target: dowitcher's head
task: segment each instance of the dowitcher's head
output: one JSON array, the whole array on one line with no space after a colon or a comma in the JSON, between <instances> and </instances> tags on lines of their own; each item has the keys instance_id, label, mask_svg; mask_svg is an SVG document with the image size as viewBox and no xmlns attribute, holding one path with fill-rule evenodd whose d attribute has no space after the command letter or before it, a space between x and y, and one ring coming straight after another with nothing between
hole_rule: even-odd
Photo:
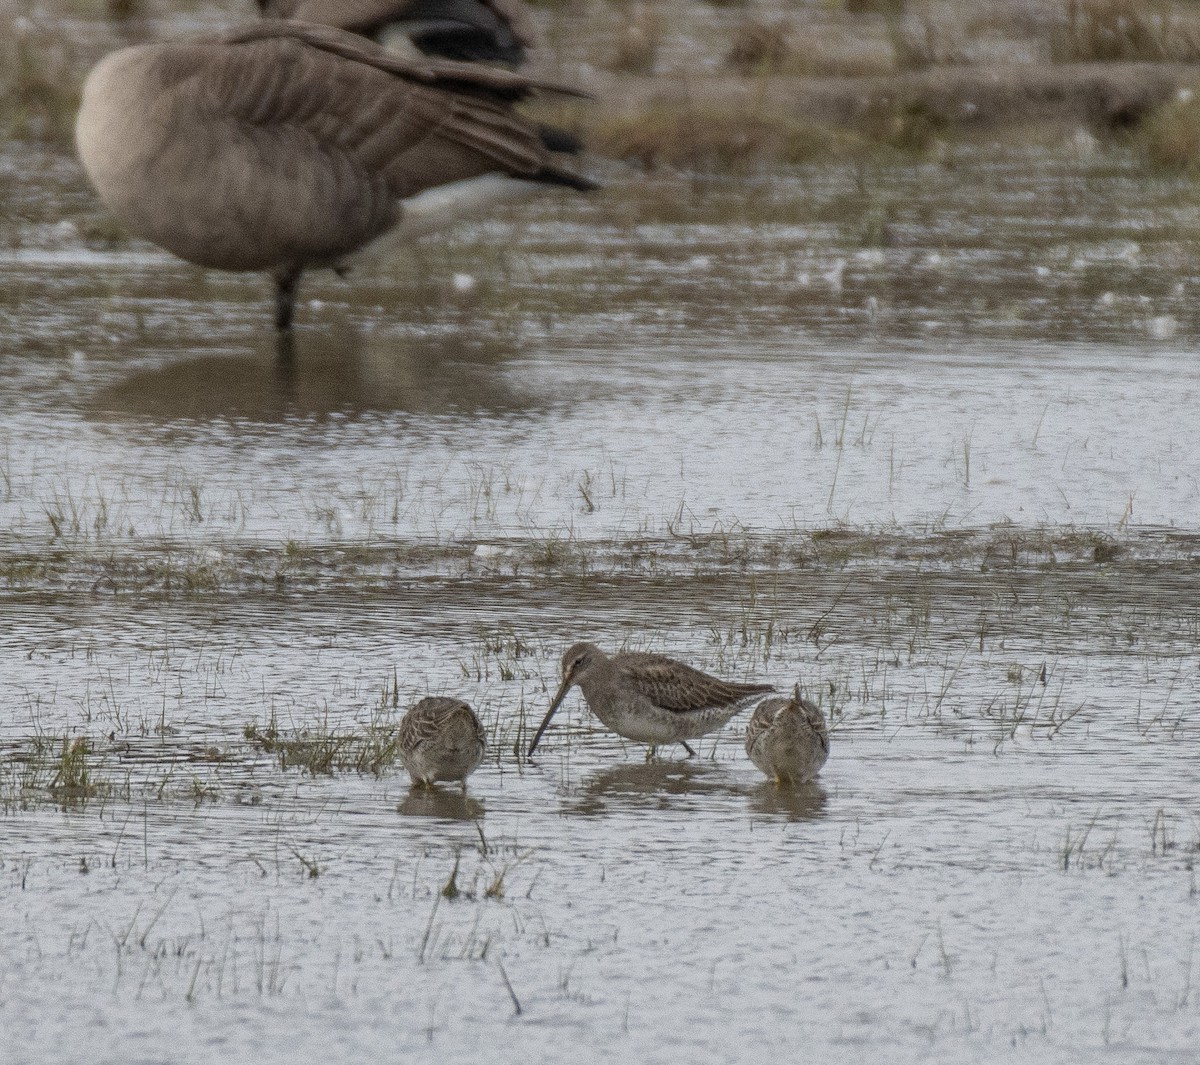
<instances>
[{"instance_id":1,"label":"dowitcher's head","mask_svg":"<svg viewBox=\"0 0 1200 1065\"><path fill-rule=\"evenodd\" d=\"M528 756L532 756L546 728L571 687L579 682L586 673L607 661L605 654L593 644L586 642L580 642L573 645L563 654L561 662L561 682L550 707L534 736L528 750Z\"/></svg>"},{"instance_id":2,"label":"dowitcher's head","mask_svg":"<svg viewBox=\"0 0 1200 1065\"><path fill-rule=\"evenodd\" d=\"M564 687L563 696L570 686L578 683L584 674L607 660L607 656L594 644L587 642L578 642L565 651L561 660L561 674Z\"/></svg>"}]
</instances>

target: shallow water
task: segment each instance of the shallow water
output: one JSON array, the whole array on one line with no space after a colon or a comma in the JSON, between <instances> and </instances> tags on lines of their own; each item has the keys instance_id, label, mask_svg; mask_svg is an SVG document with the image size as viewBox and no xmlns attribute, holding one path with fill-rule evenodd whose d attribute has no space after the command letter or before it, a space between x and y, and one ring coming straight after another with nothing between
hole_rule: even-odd
<instances>
[{"instance_id":1,"label":"shallow water","mask_svg":"<svg viewBox=\"0 0 1200 1065\"><path fill-rule=\"evenodd\" d=\"M301 1047L339 1058L404 1054L449 1060L561 1060L563 1044L650 1061L793 1055L833 1061L1191 1061L1198 1036L1192 925L1196 924L1197 534L1194 200L1186 184L1149 177L1121 153L1038 163L980 146L943 165L816 169L735 184L613 174L602 197L534 204L420 250L388 275L308 283L294 364L276 360L260 282L197 272L135 242L93 250L79 234L96 211L72 166L49 156L6 161L24 172L0 262L0 545L4 683L0 938L0 1060L293 1060ZM578 636L672 653L729 676L802 684L833 720L833 753L817 790L779 795L741 754L739 725L701 744L698 760L654 762L599 728L572 695L532 766L513 756L548 704L562 647ZM467 795L413 796L397 768L323 775L285 767L243 730L362 738L426 692L457 692L478 707L495 741ZM55 786L63 739L87 738L90 785L73 794ZM459 898L439 894L457 861Z\"/></svg>"}]
</instances>

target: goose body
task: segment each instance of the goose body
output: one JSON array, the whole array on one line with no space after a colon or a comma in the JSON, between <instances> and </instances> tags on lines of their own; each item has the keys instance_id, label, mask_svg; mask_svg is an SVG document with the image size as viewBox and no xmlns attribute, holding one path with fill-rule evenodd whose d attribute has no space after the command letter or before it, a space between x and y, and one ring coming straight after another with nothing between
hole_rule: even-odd
<instances>
[{"instance_id":1,"label":"goose body","mask_svg":"<svg viewBox=\"0 0 1200 1065\"><path fill-rule=\"evenodd\" d=\"M399 226L409 204L439 192L443 210L412 212L424 222L412 235L458 219L500 194L555 185L587 190L593 184L566 166L537 125L517 114L512 105L538 88L539 83L508 71L449 61L398 57L358 36L327 27L275 21L260 23L214 40L143 45L121 50L102 59L85 83L76 129L77 151L101 200L136 234L195 264L227 270L267 270L277 279L277 327L290 328L296 282L304 268L345 266L348 258Z\"/></svg>"},{"instance_id":2,"label":"goose body","mask_svg":"<svg viewBox=\"0 0 1200 1065\"><path fill-rule=\"evenodd\" d=\"M692 753L686 741L719 729L755 699L774 689L769 685L727 682L663 655L622 651L610 657L593 644L580 642L567 649L562 658L562 681L549 709L530 744L528 755L532 756L546 728L571 687L579 685L590 710L610 729L622 736L649 745L680 743Z\"/></svg>"}]
</instances>

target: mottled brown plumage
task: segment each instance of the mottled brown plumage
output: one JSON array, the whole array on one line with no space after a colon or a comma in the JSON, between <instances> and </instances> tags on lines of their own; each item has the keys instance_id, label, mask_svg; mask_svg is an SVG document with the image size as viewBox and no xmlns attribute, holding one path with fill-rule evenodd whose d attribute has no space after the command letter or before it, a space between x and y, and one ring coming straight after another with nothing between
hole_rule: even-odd
<instances>
[{"instance_id":1,"label":"mottled brown plumage","mask_svg":"<svg viewBox=\"0 0 1200 1065\"><path fill-rule=\"evenodd\" d=\"M622 736L652 745L685 741L718 729L757 696L773 690L771 685L734 683L722 680L666 656L637 652L621 652L610 657L591 643L576 643L562 657L562 681L551 706L531 742L528 753L531 757L555 712L571 687L578 684L590 709L607 726Z\"/></svg>"},{"instance_id":2,"label":"mottled brown plumage","mask_svg":"<svg viewBox=\"0 0 1200 1065\"><path fill-rule=\"evenodd\" d=\"M78 152L102 200L135 233L193 263L225 270L271 270L279 285L278 327L289 328L296 280L306 267L340 266L348 256L396 228L420 196L490 178L585 189L592 186L548 149L541 128L512 110L514 103L547 84L498 68L435 59L399 57L363 38L328 27L273 21L253 24L214 40L137 46L110 54L88 75L77 125Z\"/></svg>"},{"instance_id":3,"label":"mottled brown plumage","mask_svg":"<svg viewBox=\"0 0 1200 1065\"><path fill-rule=\"evenodd\" d=\"M460 781L465 789L465 779L479 764L486 750L486 733L470 706L462 700L443 697L426 697L410 708L401 722L397 734L397 751L415 786L430 786L437 781Z\"/></svg>"},{"instance_id":4,"label":"mottled brown plumage","mask_svg":"<svg viewBox=\"0 0 1200 1065\"><path fill-rule=\"evenodd\" d=\"M790 698L778 697L764 699L755 709L748 723L745 738L745 751L757 767L779 785L803 784L814 780L827 759L829 748L828 730L820 707L801 697L797 684Z\"/></svg>"}]
</instances>

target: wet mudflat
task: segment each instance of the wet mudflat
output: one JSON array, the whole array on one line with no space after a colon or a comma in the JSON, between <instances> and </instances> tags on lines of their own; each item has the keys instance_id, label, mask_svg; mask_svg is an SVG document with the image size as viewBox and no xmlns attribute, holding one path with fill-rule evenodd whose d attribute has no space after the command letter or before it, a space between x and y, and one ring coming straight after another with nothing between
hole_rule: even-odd
<instances>
[{"instance_id":1,"label":"wet mudflat","mask_svg":"<svg viewBox=\"0 0 1200 1065\"><path fill-rule=\"evenodd\" d=\"M806 1052L819 1060L1192 1060L1198 1034L1196 924L1197 552L1195 233L1200 214L1186 181L1152 177L1122 151L1075 144L1048 164L977 146L941 163L817 168L734 183L613 175L618 189L588 203L532 203L353 282L312 279L292 365L276 361L259 284L193 270L138 244L99 242L88 227L94 209L71 166L21 158L35 181L1 256L0 651L3 657L0 1015L9 1060L293 1060L301 1045L335 1055L560 1061L564 1045L654 1061ZM726 676L802 685L833 722L832 754L818 789L782 796L764 783L741 751L739 723L701 744L697 760L658 760L600 730L573 695L530 766L515 756L548 704L562 647L580 637L671 653ZM466 794L412 795L386 745L404 707L424 693L457 693L477 706L495 744Z\"/></svg>"}]
</instances>

